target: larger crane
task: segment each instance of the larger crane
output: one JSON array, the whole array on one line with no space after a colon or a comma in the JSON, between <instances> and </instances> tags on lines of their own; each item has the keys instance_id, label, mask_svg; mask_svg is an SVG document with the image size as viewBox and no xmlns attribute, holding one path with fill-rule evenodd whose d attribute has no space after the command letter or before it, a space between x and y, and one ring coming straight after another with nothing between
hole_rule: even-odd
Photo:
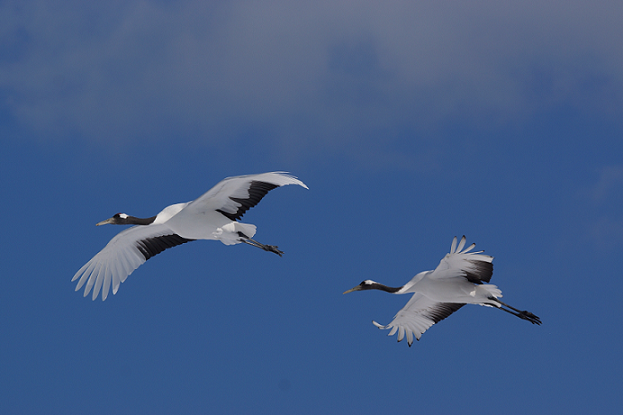
<instances>
[{"instance_id":1,"label":"larger crane","mask_svg":"<svg viewBox=\"0 0 623 415\"><path fill-rule=\"evenodd\" d=\"M170 205L155 216L148 218L139 218L122 213L116 214L112 217L96 224L136 225L119 233L96 255L75 274L72 281L78 280L76 292L86 283L84 297L93 289L92 299L96 300L101 288L102 300L106 300L110 287L115 295L119 287L133 271L150 258L167 249L187 242L201 239L218 240L227 245L245 243L279 255L284 254L276 246L263 244L251 238L256 234L256 225L238 222L245 212L259 203L262 198L271 190L281 186L293 184L308 188L303 182L292 176L283 172L271 172L262 174L239 176L226 178L194 201Z\"/></svg>"}]
</instances>

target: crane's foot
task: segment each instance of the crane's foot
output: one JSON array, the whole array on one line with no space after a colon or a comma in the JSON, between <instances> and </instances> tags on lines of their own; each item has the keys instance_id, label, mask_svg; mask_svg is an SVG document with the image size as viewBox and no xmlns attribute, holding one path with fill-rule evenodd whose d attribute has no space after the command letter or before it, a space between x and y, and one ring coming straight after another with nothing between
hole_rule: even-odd
<instances>
[{"instance_id":1,"label":"crane's foot","mask_svg":"<svg viewBox=\"0 0 623 415\"><path fill-rule=\"evenodd\" d=\"M284 252L278 249L278 247L273 245L266 245L247 237L239 231L239 235L241 236L240 241L250 245L264 250L268 252L272 252L280 256L281 257L282 256Z\"/></svg>"},{"instance_id":2,"label":"crane's foot","mask_svg":"<svg viewBox=\"0 0 623 415\"><path fill-rule=\"evenodd\" d=\"M529 321L533 324L541 325L542 323L539 317L528 311L523 310L525 311L521 311L516 315L521 318Z\"/></svg>"},{"instance_id":3,"label":"crane's foot","mask_svg":"<svg viewBox=\"0 0 623 415\"><path fill-rule=\"evenodd\" d=\"M491 296L489 299L496 302L500 304L499 309L506 312L514 315L522 319L529 321L533 324L541 325L542 323L539 317L532 313L528 311L524 310L523 311L515 308L503 302L495 297Z\"/></svg>"},{"instance_id":4,"label":"crane's foot","mask_svg":"<svg viewBox=\"0 0 623 415\"><path fill-rule=\"evenodd\" d=\"M272 252L277 254L281 257L283 255L283 251L279 250L277 246L269 245L265 245L261 248L269 252Z\"/></svg>"}]
</instances>

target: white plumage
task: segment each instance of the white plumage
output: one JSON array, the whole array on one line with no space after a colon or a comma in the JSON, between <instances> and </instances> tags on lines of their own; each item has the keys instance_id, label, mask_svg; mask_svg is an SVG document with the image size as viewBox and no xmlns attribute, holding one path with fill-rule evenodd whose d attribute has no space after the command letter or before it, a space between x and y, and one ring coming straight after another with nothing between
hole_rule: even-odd
<instances>
[{"instance_id":1,"label":"white plumage","mask_svg":"<svg viewBox=\"0 0 623 415\"><path fill-rule=\"evenodd\" d=\"M529 312L517 310L498 299L503 295L496 285L488 284L493 272L492 257L481 253L484 251L469 252L474 249L475 243L464 249L466 239L464 235L458 244L455 236L450 251L441 261L435 270L420 272L402 287L389 287L370 280L365 281L343 294L355 291L375 289L397 294L414 294L407 304L400 310L389 324L383 325L373 321L374 325L381 329L390 329L389 336L398 333L397 340L401 341L405 336L410 347L414 338L419 340L422 334L434 324L444 319L466 304L476 304L497 308L536 324L541 324L540 318Z\"/></svg>"},{"instance_id":2,"label":"white plumage","mask_svg":"<svg viewBox=\"0 0 623 415\"><path fill-rule=\"evenodd\" d=\"M255 225L237 222L248 209L256 205L271 190L277 187L293 184L308 188L303 182L294 177L283 172L271 172L262 174L231 177L225 179L194 201L175 204L167 207L154 217L143 219L120 213L97 224L132 224L136 225L119 233L96 255L75 274L72 281L78 280L76 292L86 283L84 297L93 289L93 301L102 291L102 300L106 300L110 287L115 295L120 285L131 273L148 259L168 248L199 239L218 240L227 245L244 243L282 255L276 246L262 244L252 239L256 232Z\"/></svg>"}]
</instances>

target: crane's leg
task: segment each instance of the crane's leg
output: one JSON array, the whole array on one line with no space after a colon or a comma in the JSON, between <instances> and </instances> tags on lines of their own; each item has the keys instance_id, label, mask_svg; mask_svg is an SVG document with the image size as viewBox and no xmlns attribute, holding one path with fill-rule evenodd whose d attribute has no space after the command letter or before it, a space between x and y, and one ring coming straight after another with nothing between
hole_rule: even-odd
<instances>
[{"instance_id":1,"label":"crane's leg","mask_svg":"<svg viewBox=\"0 0 623 415\"><path fill-rule=\"evenodd\" d=\"M238 232L238 233L240 237L240 241L255 247L262 249L266 251L275 253L279 255L281 257L283 254L283 252L279 250L277 246L263 244L248 237L241 232Z\"/></svg>"},{"instance_id":2,"label":"crane's leg","mask_svg":"<svg viewBox=\"0 0 623 415\"><path fill-rule=\"evenodd\" d=\"M514 315L522 319L530 321L533 324L542 325L541 321L539 317L528 311L522 310L517 309L501 301L497 298L493 297L489 297L489 299L493 300L501 305L500 309L506 312ZM503 307L509 308L507 309Z\"/></svg>"}]
</instances>

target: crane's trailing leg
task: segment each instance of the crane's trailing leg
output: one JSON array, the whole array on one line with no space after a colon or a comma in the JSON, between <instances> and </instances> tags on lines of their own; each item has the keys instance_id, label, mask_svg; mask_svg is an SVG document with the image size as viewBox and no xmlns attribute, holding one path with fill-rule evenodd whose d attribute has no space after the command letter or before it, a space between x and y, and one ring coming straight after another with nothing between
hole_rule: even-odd
<instances>
[{"instance_id":1,"label":"crane's trailing leg","mask_svg":"<svg viewBox=\"0 0 623 415\"><path fill-rule=\"evenodd\" d=\"M504 311L514 315L522 319L529 321L533 324L541 325L542 323L539 317L528 311L522 310L517 309L501 301L497 298L493 297L488 298L500 304L502 307L498 307ZM509 309L503 308L503 307L507 307Z\"/></svg>"},{"instance_id":2,"label":"crane's trailing leg","mask_svg":"<svg viewBox=\"0 0 623 415\"><path fill-rule=\"evenodd\" d=\"M248 237L241 232L238 232L238 233L240 237L240 241L255 247L262 249L266 251L275 253L279 255L281 257L283 254L283 252L279 250L277 246L263 244Z\"/></svg>"}]
</instances>

